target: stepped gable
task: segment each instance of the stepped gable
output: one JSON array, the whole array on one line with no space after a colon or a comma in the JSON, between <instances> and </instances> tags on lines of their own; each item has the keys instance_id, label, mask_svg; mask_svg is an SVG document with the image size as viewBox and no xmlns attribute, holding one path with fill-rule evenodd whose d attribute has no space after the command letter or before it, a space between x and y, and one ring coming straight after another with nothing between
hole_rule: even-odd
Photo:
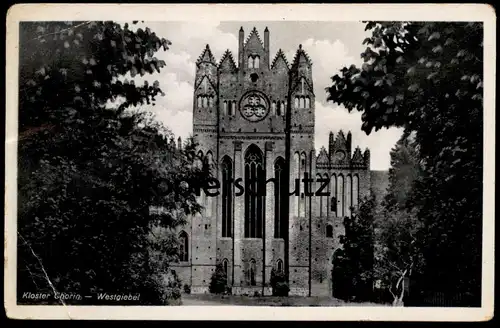
<instances>
[{"instance_id":1,"label":"stepped gable","mask_svg":"<svg viewBox=\"0 0 500 328\"><path fill-rule=\"evenodd\" d=\"M216 60L215 59L212 53L208 44L207 44L203 52L197 60L196 63L198 65L203 62L206 62L211 63L217 66Z\"/></svg>"},{"instance_id":2,"label":"stepped gable","mask_svg":"<svg viewBox=\"0 0 500 328\"><path fill-rule=\"evenodd\" d=\"M284 53L280 47L273 60L271 65L271 69L275 68L281 61L285 64L287 69L289 69L289 64Z\"/></svg>"},{"instance_id":3,"label":"stepped gable","mask_svg":"<svg viewBox=\"0 0 500 328\"><path fill-rule=\"evenodd\" d=\"M223 55L220 62L219 67L221 69L232 70L236 70L237 67L235 63L234 59L230 50L228 48Z\"/></svg>"},{"instance_id":4,"label":"stepped gable","mask_svg":"<svg viewBox=\"0 0 500 328\"><path fill-rule=\"evenodd\" d=\"M245 42L245 47L249 47L248 46L252 47L258 45L260 45L263 49L264 47L263 43L260 37L256 28L254 27L247 38L247 39Z\"/></svg>"},{"instance_id":5,"label":"stepped gable","mask_svg":"<svg viewBox=\"0 0 500 328\"><path fill-rule=\"evenodd\" d=\"M317 158L317 163L320 164L328 164L329 161L327 152L325 148L326 147L321 147L319 154Z\"/></svg>"},{"instance_id":6,"label":"stepped gable","mask_svg":"<svg viewBox=\"0 0 500 328\"><path fill-rule=\"evenodd\" d=\"M341 129L338 134L336 139L335 140L335 148L338 149L344 149L346 146L346 139L343 131Z\"/></svg>"},{"instance_id":7,"label":"stepped gable","mask_svg":"<svg viewBox=\"0 0 500 328\"><path fill-rule=\"evenodd\" d=\"M356 147L352 158L352 162L358 164L363 164L364 162L364 158L361 152L361 150L358 145L358 147Z\"/></svg>"}]
</instances>

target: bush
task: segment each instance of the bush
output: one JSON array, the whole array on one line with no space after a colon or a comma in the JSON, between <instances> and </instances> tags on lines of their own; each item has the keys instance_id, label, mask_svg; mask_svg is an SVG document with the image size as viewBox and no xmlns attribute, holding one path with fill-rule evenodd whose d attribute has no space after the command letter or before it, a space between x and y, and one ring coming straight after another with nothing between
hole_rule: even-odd
<instances>
[{"instance_id":1,"label":"bush","mask_svg":"<svg viewBox=\"0 0 500 328\"><path fill-rule=\"evenodd\" d=\"M217 294L222 294L225 292L227 285L227 278L221 263L220 263L216 265L216 267L215 272L212 274L209 289L210 293Z\"/></svg>"},{"instance_id":2,"label":"bush","mask_svg":"<svg viewBox=\"0 0 500 328\"><path fill-rule=\"evenodd\" d=\"M280 271L277 271L273 268L271 272L271 280L270 278L271 285L273 292L273 296L288 296L289 288L284 272Z\"/></svg>"},{"instance_id":3,"label":"bush","mask_svg":"<svg viewBox=\"0 0 500 328\"><path fill-rule=\"evenodd\" d=\"M187 284L186 283L183 287L184 291L186 294L190 294L191 292L191 287Z\"/></svg>"}]
</instances>

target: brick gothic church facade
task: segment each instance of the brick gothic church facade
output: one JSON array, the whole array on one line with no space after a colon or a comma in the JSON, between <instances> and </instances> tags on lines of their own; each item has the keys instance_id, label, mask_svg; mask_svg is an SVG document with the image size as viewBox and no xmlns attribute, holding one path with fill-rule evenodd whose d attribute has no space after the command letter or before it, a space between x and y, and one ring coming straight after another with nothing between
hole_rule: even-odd
<instances>
[{"instance_id":1,"label":"brick gothic church facade","mask_svg":"<svg viewBox=\"0 0 500 328\"><path fill-rule=\"evenodd\" d=\"M269 30L265 29L263 43L255 27L246 39L242 27L239 32L239 47L236 61L228 49L218 64L207 45L196 64L193 112L193 133L201 154L213 167L213 174L221 183L220 195L208 198L202 191L198 201L205 207L202 213L190 218L180 232L181 246L180 262L172 265L184 283L191 286L192 293L208 293L210 281L217 262L222 264L233 294L271 294L270 279L272 268L286 271L289 277L290 295L331 295L331 264L334 251L339 247L339 234L343 233L342 220L370 191L370 150L352 149L351 133L330 133L328 150L323 147L317 155L314 148L315 102L313 87L312 62L300 45L290 66L281 49L271 58L269 50ZM245 183L256 178L275 179L273 183L265 183L266 196L248 191L252 186ZM315 193L324 182L319 182L320 177L331 180L322 192L329 192L330 196L310 196L310 191ZM314 179L309 192L305 192L302 180L306 174ZM226 184L221 181L239 178L244 189L243 193L233 184ZM288 195L297 190L296 179L300 179L300 194Z\"/></svg>"}]
</instances>

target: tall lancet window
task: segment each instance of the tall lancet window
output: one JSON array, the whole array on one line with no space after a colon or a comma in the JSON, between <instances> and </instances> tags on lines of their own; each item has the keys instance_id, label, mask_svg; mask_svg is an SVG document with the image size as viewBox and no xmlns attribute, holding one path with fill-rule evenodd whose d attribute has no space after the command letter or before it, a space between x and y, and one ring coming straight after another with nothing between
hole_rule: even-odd
<instances>
[{"instance_id":1,"label":"tall lancet window","mask_svg":"<svg viewBox=\"0 0 500 328\"><path fill-rule=\"evenodd\" d=\"M185 262L189 261L189 247L188 236L186 232L185 231L181 231L179 235L179 247L180 245L179 253L179 257L181 262Z\"/></svg>"},{"instance_id":2,"label":"tall lancet window","mask_svg":"<svg viewBox=\"0 0 500 328\"><path fill-rule=\"evenodd\" d=\"M210 217L212 217L213 213L213 205L215 201L214 196L205 195L205 216ZM213 156L211 151L208 151L205 157L205 165L208 165L210 171L212 171L214 161L213 160Z\"/></svg>"},{"instance_id":3,"label":"tall lancet window","mask_svg":"<svg viewBox=\"0 0 500 328\"><path fill-rule=\"evenodd\" d=\"M281 116L282 114L282 107L281 102L278 102L277 106L276 113L277 116Z\"/></svg>"},{"instance_id":4,"label":"tall lancet window","mask_svg":"<svg viewBox=\"0 0 500 328\"><path fill-rule=\"evenodd\" d=\"M245 156L245 238L262 238L264 202L264 196L262 190L265 186L265 171L262 151L256 145L251 145L247 150Z\"/></svg>"},{"instance_id":5,"label":"tall lancet window","mask_svg":"<svg viewBox=\"0 0 500 328\"><path fill-rule=\"evenodd\" d=\"M223 106L223 113L224 115L228 115L229 114L230 116L230 113L228 113L228 106L227 101L224 101Z\"/></svg>"},{"instance_id":6,"label":"tall lancet window","mask_svg":"<svg viewBox=\"0 0 500 328\"><path fill-rule=\"evenodd\" d=\"M346 216L350 216L351 215L352 197L351 199L352 195L351 193L352 191L352 179L350 175L347 175L346 179L345 194L345 203L344 201L345 207L345 214Z\"/></svg>"},{"instance_id":7,"label":"tall lancet window","mask_svg":"<svg viewBox=\"0 0 500 328\"><path fill-rule=\"evenodd\" d=\"M343 217L344 215L344 179L342 175L337 176L337 217Z\"/></svg>"},{"instance_id":8,"label":"tall lancet window","mask_svg":"<svg viewBox=\"0 0 500 328\"><path fill-rule=\"evenodd\" d=\"M222 262L224 274L227 280L228 276L228 260L226 259L225 258Z\"/></svg>"},{"instance_id":9,"label":"tall lancet window","mask_svg":"<svg viewBox=\"0 0 500 328\"><path fill-rule=\"evenodd\" d=\"M301 78L301 91L303 95L305 92L305 79L303 78Z\"/></svg>"},{"instance_id":10,"label":"tall lancet window","mask_svg":"<svg viewBox=\"0 0 500 328\"><path fill-rule=\"evenodd\" d=\"M252 258L250 262L249 275L249 281L251 286L255 286L256 284L256 272L257 274L256 261L253 259Z\"/></svg>"},{"instance_id":11,"label":"tall lancet window","mask_svg":"<svg viewBox=\"0 0 500 328\"><path fill-rule=\"evenodd\" d=\"M254 66L254 61L252 57L250 55L248 58L248 68L253 68Z\"/></svg>"},{"instance_id":12,"label":"tall lancet window","mask_svg":"<svg viewBox=\"0 0 500 328\"><path fill-rule=\"evenodd\" d=\"M274 213L275 217L274 232L274 238L283 238L285 226L284 213L285 202L288 201L286 194L286 177L284 176L285 162L283 158L279 157L276 161L274 167L275 172L274 195L275 208Z\"/></svg>"},{"instance_id":13,"label":"tall lancet window","mask_svg":"<svg viewBox=\"0 0 500 328\"><path fill-rule=\"evenodd\" d=\"M276 101L273 101L272 104L272 113L275 115L277 115L277 108Z\"/></svg>"},{"instance_id":14,"label":"tall lancet window","mask_svg":"<svg viewBox=\"0 0 500 328\"><path fill-rule=\"evenodd\" d=\"M359 193L359 179L358 175L354 175L353 177L352 188L352 192L353 206L356 211L358 207Z\"/></svg>"},{"instance_id":15,"label":"tall lancet window","mask_svg":"<svg viewBox=\"0 0 500 328\"><path fill-rule=\"evenodd\" d=\"M304 187L302 182L300 197L299 212L299 216L301 217L305 217L306 213L306 203L305 192ZM303 152L300 157L300 179L302 180L305 176L304 174L307 170L306 160L306 156L305 152Z\"/></svg>"},{"instance_id":16,"label":"tall lancet window","mask_svg":"<svg viewBox=\"0 0 500 328\"><path fill-rule=\"evenodd\" d=\"M232 163L231 159L226 155L222 160L222 199L222 237L232 237L232 198L233 194L232 190L233 170Z\"/></svg>"}]
</instances>

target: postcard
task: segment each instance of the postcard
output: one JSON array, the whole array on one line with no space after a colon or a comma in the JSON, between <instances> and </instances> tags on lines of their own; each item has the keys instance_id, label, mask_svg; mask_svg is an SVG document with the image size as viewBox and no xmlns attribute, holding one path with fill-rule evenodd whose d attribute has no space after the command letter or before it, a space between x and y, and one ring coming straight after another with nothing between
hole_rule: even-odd
<instances>
[{"instance_id":1,"label":"postcard","mask_svg":"<svg viewBox=\"0 0 500 328\"><path fill-rule=\"evenodd\" d=\"M477 4L340 4L170 4L17 4L7 14L5 233L5 307L8 317L18 319L253 320L487 321L493 317L494 293L494 239L496 16L493 7Z\"/></svg>"}]
</instances>

